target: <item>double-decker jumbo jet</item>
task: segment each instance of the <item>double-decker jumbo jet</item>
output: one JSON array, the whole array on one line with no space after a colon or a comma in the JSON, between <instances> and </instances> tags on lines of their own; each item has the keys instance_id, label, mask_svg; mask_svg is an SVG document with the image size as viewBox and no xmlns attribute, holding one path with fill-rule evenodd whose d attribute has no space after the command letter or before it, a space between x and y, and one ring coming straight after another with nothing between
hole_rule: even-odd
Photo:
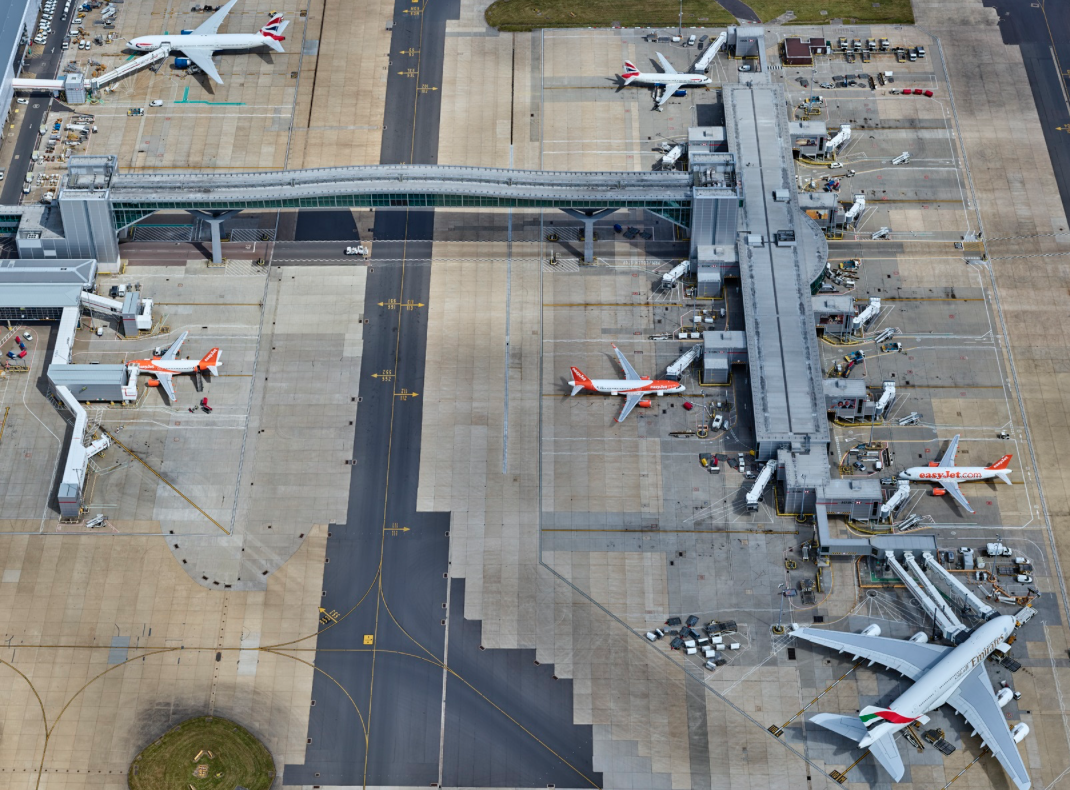
<instances>
[{"instance_id":1,"label":"double-decker jumbo jet","mask_svg":"<svg viewBox=\"0 0 1070 790\"><path fill-rule=\"evenodd\" d=\"M224 84L212 60L213 53L217 51L247 50L267 46L279 53L284 52L281 42L286 39L281 34L288 24L280 14L273 15L270 22L254 34L219 34L218 30L227 15L238 0L230 0L190 33L147 36L135 38L127 43L128 48L141 52L149 52L163 47L180 52L214 81Z\"/></svg>"},{"instance_id":2,"label":"double-decker jumbo jet","mask_svg":"<svg viewBox=\"0 0 1070 790\"><path fill-rule=\"evenodd\" d=\"M975 512L959 489L958 483L999 478L1009 485L1013 485L1008 475L1013 471L1007 468L1013 455L1005 455L992 465L985 467L955 467L955 461L960 435L955 435L946 451L939 462L932 462L929 466L913 467L900 472L899 479L933 483L937 486L933 491L934 495L942 495L948 493L971 514Z\"/></svg>"},{"instance_id":3,"label":"double-decker jumbo jet","mask_svg":"<svg viewBox=\"0 0 1070 790\"><path fill-rule=\"evenodd\" d=\"M867 706L856 716L821 713L812 717L811 722L857 742L859 748L868 749L896 782L901 779L905 769L893 735L916 721L924 725L930 720L925 714L947 703L960 713L1000 763L1019 790L1029 790L1031 782L1016 745L1029 734L1028 724L1020 723L1011 729L1001 709L1013 698L1012 690L1004 687L996 695L984 668L984 661L996 648L1004 645L1017 626L1016 617L1006 615L993 618L976 629L965 641L954 647L929 644L923 632L907 640L880 637L880 627L871 624L860 634L793 626L792 636L853 655L855 659L879 663L914 680L914 684L887 707Z\"/></svg>"},{"instance_id":4,"label":"double-decker jumbo jet","mask_svg":"<svg viewBox=\"0 0 1070 790\"><path fill-rule=\"evenodd\" d=\"M710 85L711 80L707 75L695 73L679 73L673 67L661 53L655 53L664 70L664 73L641 73L631 61L624 61L624 72L620 75L624 81L624 85L638 84L645 85L664 85L664 92L656 99L655 108L659 109L676 91L683 87Z\"/></svg>"},{"instance_id":5,"label":"double-decker jumbo jet","mask_svg":"<svg viewBox=\"0 0 1070 790\"><path fill-rule=\"evenodd\" d=\"M624 405L616 420L619 424L624 420L636 405L646 408L651 406L650 395L661 396L667 393L684 392L685 386L676 381L666 380L652 380L648 377L639 375L617 347L612 345L623 371L624 378L617 380L592 380L576 367L570 367L573 378L569 383L572 388L571 397L585 390L591 392L614 395L623 395L626 399Z\"/></svg>"},{"instance_id":6,"label":"double-decker jumbo jet","mask_svg":"<svg viewBox=\"0 0 1070 790\"><path fill-rule=\"evenodd\" d=\"M177 401L172 383L172 375L206 371L214 376L218 375L221 353L219 348L212 348L200 361L176 359L178 354L189 333L184 331L180 336L161 356L143 360L132 360L127 363L128 368L135 376L140 373L148 373L154 375L156 380L147 382L151 386L159 386L164 390L171 405Z\"/></svg>"}]
</instances>

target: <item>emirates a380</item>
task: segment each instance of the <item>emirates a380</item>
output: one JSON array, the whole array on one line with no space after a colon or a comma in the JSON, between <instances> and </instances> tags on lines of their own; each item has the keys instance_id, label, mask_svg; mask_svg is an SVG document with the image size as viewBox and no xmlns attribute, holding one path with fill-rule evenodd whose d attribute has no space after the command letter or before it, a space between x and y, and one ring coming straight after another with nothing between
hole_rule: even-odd
<instances>
[{"instance_id":1,"label":"emirates a380","mask_svg":"<svg viewBox=\"0 0 1070 790\"><path fill-rule=\"evenodd\" d=\"M975 512L959 488L959 483L966 482L980 481L997 478L1012 486L1009 476L1013 470L1007 468L1013 455L1005 455L996 462L987 467L955 467L955 461L960 435L955 435L940 461L923 466L909 468L899 474L900 479L936 484L933 493L937 495L949 494L970 513Z\"/></svg>"},{"instance_id":2,"label":"emirates a380","mask_svg":"<svg viewBox=\"0 0 1070 790\"><path fill-rule=\"evenodd\" d=\"M215 82L222 84L222 80L212 60L213 53L217 51L237 51L254 49L265 45L277 52L284 52L281 42L286 39L281 34L289 23L276 13L267 24L255 33L243 34L219 34L218 30L227 15L238 0L230 0L197 28L184 34L174 34L143 36L132 39L127 44L128 48L144 53L162 48L181 52Z\"/></svg>"},{"instance_id":3,"label":"emirates a380","mask_svg":"<svg viewBox=\"0 0 1070 790\"><path fill-rule=\"evenodd\" d=\"M930 720L926 714L948 704L960 714L996 758L1019 790L1029 790L1031 782L1017 746L1029 733L1029 726L1022 722L1011 728L1002 710L1012 699L1014 691L1003 687L996 693L985 670L985 659L998 648L1005 648L1017 625L1016 616L996 616L980 626L966 639L954 647L929 644L925 632L919 632L908 640L884 638L876 624L870 625L860 635L824 629L794 626L791 633L794 637L852 655L855 661L868 660L871 664L878 663L915 681L910 687L887 706L866 705L857 715L819 713L811 718L811 722L856 742L859 749L868 749L897 783L904 777L905 769L894 735L915 722L924 725Z\"/></svg>"},{"instance_id":4,"label":"emirates a380","mask_svg":"<svg viewBox=\"0 0 1070 790\"><path fill-rule=\"evenodd\" d=\"M573 378L569 383L572 388L571 397L583 391L625 396L626 400L616 420L618 423L623 422L635 406L649 408L651 405L650 396L655 395L659 397L667 393L676 393L685 391L685 386L673 380L652 380L648 377L639 375L618 348L613 346L624 375L624 379L612 380L593 380L588 377L577 367L570 367Z\"/></svg>"}]
</instances>

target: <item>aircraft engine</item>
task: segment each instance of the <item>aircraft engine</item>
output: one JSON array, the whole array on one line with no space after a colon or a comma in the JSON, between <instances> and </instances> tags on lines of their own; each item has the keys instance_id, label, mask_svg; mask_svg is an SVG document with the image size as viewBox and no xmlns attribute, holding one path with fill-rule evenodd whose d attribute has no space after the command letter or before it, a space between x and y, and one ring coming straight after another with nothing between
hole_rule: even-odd
<instances>
[{"instance_id":1,"label":"aircraft engine","mask_svg":"<svg viewBox=\"0 0 1070 790\"><path fill-rule=\"evenodd\" d=\"M1029 734L1030 730L1029 726L1025 723L1021 722L1012 729L1012 737L1015 743L1020 743Z\"/></svg>"},{"instance_id":2,"label":"aircraft engine","mask_svg":"<svg viewBox=\"0 0 1070 790\"><path fill-rule=\"evenodd\" d=\"M880 636L881 632L879 625L875 624L870 624L861 632L863 635L870 636Z\"/></svg>"},{"instance_id":3,"label":"aircraft engine","mask_svg":"<svg viewBox=\"0 0 1070 790\"><path fill-rule=\"evenodd\" d=\"M643 408L649 408L652 406L652 402L649 400L640 400L637 405Z\"/></svg>"},{"instance_id":4,"label":"aircraft engine","mask_svg":"<svg viewBox=\"0 0 1070 790\"><path fill-rule=\"evenodd\" d=\"M928 642L928 637L926 633L919 631L910 637L909 640L910 642L923 644Z\"/></svg>"},{"instance_id":5,"label":"aircraft engine","mask_svg":"<svg viewBox=\"0 0 1070 790\"><path fill-rule=\"evenodd\" d=\"M936 488L932 489L932 496L943 496L947 493L945 489L941 488Z\"/></svg>"},{"instance_id":6,"label":"aircraft engine","mask_svg":"<svg viewBox=\"0 0 1070 790\"><path fill-rule=\"evenodd\" d=\"M1013 698L1013 691L1009 688L1001 688L997 696L997 702L1001 708L1006 706Z\"/></svg>"}]
</instances>

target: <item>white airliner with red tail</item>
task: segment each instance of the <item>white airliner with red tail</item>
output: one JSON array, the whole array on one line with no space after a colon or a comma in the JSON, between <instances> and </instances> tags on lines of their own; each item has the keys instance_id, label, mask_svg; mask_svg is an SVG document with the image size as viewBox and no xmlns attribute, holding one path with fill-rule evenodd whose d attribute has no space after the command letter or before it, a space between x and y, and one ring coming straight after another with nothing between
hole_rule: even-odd
<instances>
[{"instance_id":1,"label":"white airliner with red tail","mask_svg":"<svg viewBox=\"0 0 1070 790\"><path fill-rule=\"evenodd\" d=\"M1007 468L1013 456L1009 454L1004 456L990 466L982 467L955 467L955 461L960 435L955 435L940 461L931 463L927 466L912 467L900 473L899 479L935 483L934 495L949 494L970 513L975 512L959 488L959 483L979 481L997 478L1012 486L1009 476L1013 470Z\"/></svg>"},{"instance_id":2,"label":"white airliner with red tail","mask_svg":"<svg viewBox=\"0 0 1070 790\"><path fill-rule=\"evenodd\" d=\"M712 82L705 74L677 72L661 53L656 53L658 59L664 69L664 73L643 73L630 61L624 61L624 70L621 76L624 81L624 85L638 84L643 85L664 85L664 91L656 100L656 108L660 108L676 91L683 87L694 87L708 85Z\"/></svg>"},{"instance_id":3,"label":"white airliner with red tail","mask_svg":"<svg viewBox=\"0 0 1070 790\"><path fill-rule=\"evenodd\" d=\"M213 348L199 361L190 359L182 360L176 358L189 333L184 331L179 338L160 356L141 360L132 360L127 363L128 368L134 376L143 373L154 375L155 379L148 382L149 386L158 386L164 390L170 403L175 404L176 398L172 382L172 375L199 372L207 372L214 376L218 375L221 353L219 348Z\"/></svg>"},{"instance_id":4,"label":"white airliner with red tail","mask_svg":"<svg viewBox=\"0 0 1070 790\"><path fill-rule=\"evenodd\" d=\"M873 623L859 634L814 628L793 626L792 636L852 655L855 661L868 660L870 664L878 663L915 681L906 691L886 706L867 706L856 715L821 713L812 717L811 722L856 742L860 749L868 749L897 783L902 779L905 769L894 735L915 722L923 725L929 722L927 713L947 704L958 712L996 758L1019 790L1029 790L1031 782L1017 746L1029 733L1028 724L1020 723L1011 728L1002 709L1013 699L1014 691L1002 687L997 695L984 668L985 659L998 648L1005 648L1017 625L1017 617L1005 615L993 618L977 628L967 639L954 647L929 644L925 632L920 632L907 640L880 637L880 627Z\"/></svg>"},{"instance_id":5,"label":"white airliner with red tail","mask_svg":"<svg viewBox=\"0 0 1070 790\"><path fill-rule=\"evenodd\" d=\"M190 33L146 36L134 38L127 43L127 47L142 53L153 51L162 47L180 52L214 81L224 84L212 60L213 53L219 51L248 50L266 46L280 53L284 52L281 42L286 38L281 35L289 23L279 14L273 15L270 21L256 33L246 34L219 34L218 30L227 15L238 0L231 0L221 7L207 20Z\"/></svg>"},{"instance_id":6,"label":"white airliner with red tail","mask_svg":"<svg viewBox=\"0 0 1070 790\"><path fill-rule=\"evenodd\" d=\"M677 381L665 380L655 380L639 375L617 347L612 345L623 371L624 378L612 380L592 380L576 367L571 367L572 379L569 383L572 388L571 397L583 391L625 396L626 400L616 421L622 423L635 406L647 408L651 406L650 396L655 395L660 397L667 393L683 392L686 388Z\"/></svg>"}]
</instances>

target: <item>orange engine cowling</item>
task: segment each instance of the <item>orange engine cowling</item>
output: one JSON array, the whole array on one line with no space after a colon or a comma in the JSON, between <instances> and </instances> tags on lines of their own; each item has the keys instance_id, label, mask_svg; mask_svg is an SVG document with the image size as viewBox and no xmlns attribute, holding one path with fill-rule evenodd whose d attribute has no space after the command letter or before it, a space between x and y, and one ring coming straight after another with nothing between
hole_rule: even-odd
<instances>
[{"instance_id":1,"label":"orange engine cowling","mask_svg":"<svg viewBox=\"0 0 1070 790\"><path fill-rule=\"evenodd\" d=\"M156 387L160 386L160 381L157 379L148 379L146 382L147 386Z\"/></svg>"},{"instance_id":2,"label":"orange engine cowling","mask_svg":"<svg viewBox=\"0 0 1070 790\"><path fill-rule=\"evenodd\" d=\"M943 496L947 493L945 489L941 488L934 488L931 493L935 496Z\"/></svg>"},{"instance_id":3,"label":"orange engine cowling","mask_svg":"<svg viewBox=\"0 0 1070 790\"><path fill-rule=\"evenodd\" d=\"M927 465L931 468L935 468L939 466L939 462L932 462L932 461Z\"/></svg>"},{"instance_id":4,"label":"orange engine cowling","mask_svg":"<svg viewBox=\"0 0 1070 790\"><path fill-rule=\"evenodd\" d=\"M652 402L649 400L640 400L637 405L643 408L649 408L652 406Z\"/></svg>"}]
</instances>

